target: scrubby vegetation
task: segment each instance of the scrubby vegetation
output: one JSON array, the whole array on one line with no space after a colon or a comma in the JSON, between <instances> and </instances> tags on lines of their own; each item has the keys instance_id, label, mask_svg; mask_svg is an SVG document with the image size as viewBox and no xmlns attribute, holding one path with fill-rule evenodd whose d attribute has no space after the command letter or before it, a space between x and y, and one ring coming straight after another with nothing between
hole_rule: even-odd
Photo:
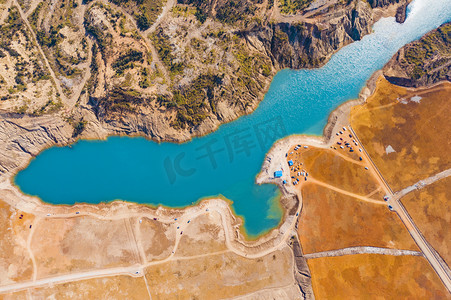
<instances>
[{"instance_id":1,"label":"scrubby vegetation","mask_svg":"<svg viewBox=\"0 0 451 300\"><path fill-rule=\"evenodd\" d=\"M164 0L109 0L113 3L124 8L135 18L137 25L140 30L146 30L154 23L161 12L164 5Z\"/></svg>"},{"instance_id":2,"label":"scrubby vegetation","mask_svg":"<svg viewBox=\"0 0 451 300\"><path fill-rule=\"evenodd\" d=\"M451 23L448 23L435 31L425 36L418 41L413 43L412 46L408 47L405 52L405 59L401 63L404 65L410 65L411 67L410 74L413 79L418 79L432 69L437 68L451 61ZM433 63L429 63L433 60Z\"/></svg>"},{"instance_id":3,"label":"scrubby vegetation","mask_svg":"<svg viewBox=\"0 0 451 300\"><path fill-rule=\"evenodd\" d=\"M158 53L162 61L168 68L172 76L173 76L182 72L184 68L183 62L177 61L175 57L172 53L172 48L168 36L162 31L161 27L158 31L153 34L151 38Z\"/></svg>"},{"instance_id":4,"label":"scrubby vegetation","mask_svg":"<svg viewBox=\"0 0 451 300\"><path fill-rule=\"evenodd\" d=\"M15 69L8 74L14 76L14 85L8 87L8 92L9 96L2 96L2 99L8 99L12 94L27 91L29 83L35 83L40 80L46 80L51 78L45 70L43 63L39 61L39 57L30 57L25 53L19 53L17 50L21 49L16 45L21 44L24 48L26 52L33 50L33 44L28 31L24 25L18 11L17 7L13 7L9 10L9 14L5 23L0 28L0 54L0 58L6 57L6 52L11 58L11 62ZM28 108L28 105L22 105L19 111L24 114Z\"/></svg>"},{"instance_id":5,"label":"scrubby vegetation","mask_svg":"<svg viewBox=\"0 0 451 300\"><path fill-rule=\"evenodd\" d=\"M239 21L243 20L248 16L253 15L256 9L255 5L251 1L241 0L231 0L223 3L221 6L217 7L217 12L216 16L218 20L224 23L229 24L233 24Z\"/></svg>"},{"instance_id":6,"label":"scrubby vegetation","mask_svg":"<svg viewBox=\"0 0 451 300\"><path fill-rule=\"evenodd\" d=\"M129 90L117 87L110 91L106 96L92 101L97 102L93 104L98 108L98 113L102 113L107 116L114 112L121 114L128 112L132 113L136 113L136 108L141 105L145 105L149 104L150 99L143 98L140 92L133 90Z\"/></svg>"},{"instance_id":7,"label":"scrubby vegetation","mask_svg":"<svg viewBox=\"0 0 451 300\"><path fill-rule=\"evenodd\" d=\"M222 77L217 75L209 74L205 74L197 77L187 89L177 89L173 91L173 96L161 95L156 99L160 104L177 111L176 119L171 124L173 127L178 129L183 128L187 125L191 127L199 125L207 116L211 112L216 113L215 102L215 91L222 85Z\"/></svg>"},{"instance_id":8,"label":"scrubby vegetation","mask_svg":"<svg viewBox=\"0 0 451 300\"><path fill-rule=\"evenodd\" d=\"M87 122L82 120L74 123L73 124L74 130L72 136L72 137L76 137L80 135L84 130L86 126Z\"/></svg>"},{"instance_id":9,"label":"scrubby vegetation","mask_svg":"<svg viewBox=\"0 0 451 300\"><path fill-rule=\"evenodd\" d=\"M239 25L238 23L242 21L249 20L253 17L257 9L255 4L263 2L260 0L240 0L220 1L215 3L215 14L212 13L212 6L210 1L206 0L178 0L179 3L193 5L196 9L195 15L200 23L204 23L207 17L215 17L215 19L225 24L234 25Z\"/></svg>"},{"instance_id":10,"label":"scrubby vegetation","mask_svg":"<svg viewBox=\"0 0 451 300\"><path fill-rule=\"evenodd\" d=\"M82 29L74 24L77 22L74 11L78 6L77 1L69 0L59 0L51 3L44 1L40 2L27 18L34 32L35 32L37 41L44 53L51 67L57 76L64 77L61 87L64 93L69 96L72 92L72 88L73 84L72 80L82 76L83 70L78 65L86 61L88 57L87 53L88 49L86 39L80 29Z\"/></svg>"},{"instance_id":11,"label":"scrubby vegetation","mask_svg":"<svg viewBox=\"0 0 451 300\"><path fill-rule=\"evenodd\" d=\"M10 47L11 42L15 34L20 31L24 34L26 34L25 29L22 22L18 11L16 7L12 7L6 20L5 19L5 24L0 27L0 46L8 52L12 51ZM9 54L13 56L18 56L13 54Z\"/></svg>"},{"instance_id":12,"label":"scrubby vegetation","mask_svg":"<svg viewBox=\"0 0 451 300\"><path fill-rule=\"evenodd\" d=\"M100 26L102 25L93 26L90 21L88 15L86 15L84 23L86 32L92 35L95 39L98 45L100 52L101 52L103 57L106 58L107 56L108 49L112 44L112 36L107 30L108 28L104 25Z\"/></svg>"},{"instance_id":13,"label":"scrubby vegetation","mask_svg":"<svg viewBox=\"0 0 451 300\"><path fill-rule=\"evenodd\" d=\"M42 115L46 113L53 113L59 110L63 107L63 104L59 101L48 100L45 104L38 109L37 109L31 113L35 116L39 116Z\"/></svg>"},{"instance_id":14,"label":"scrubby vegetation","mask_svg":"<svg viewBox=\"0 0 451 300\"><path fill-rule=\"evenodd\" d=\"M134 66L133 62L139 62L143 63L143 53L139 51L133 50L135 49L131 49L126 52L126 53L119 56L112 65L113 69L115 70L117 74L121 74L126 70L130 68L133 68Z\"/></svg>"},{"instance_id":15,"label":"scrubby vegetation","mask_svg":"<svg viewBox=\"0 0 451 300\"><path fill-rule=\"evenodd\" d=\"M62 36L58 33L59 31L63 26L63 24L59 24L55 29L52 25L47 33L45 30L38 30L36 34L37 39L41 46L45 46L49 48L56 46L57 43L62 40Z\"/></svg>"},{"instance_id":16,"label":"scrubby vegetation","mask_svg":"<svg viewBox=\"0 0 451 300\"><path fill-rule=\"evenodd\" d=\"M37 27L37 23L39 19L40 13L44 5L44 2L40 2L32 13L29 15L28 20L30 24L34 31Z\"/></svg>"},{"instance_id":17,"label":"scrubby vegetation","mask_svg":"<svg viewBox=\"0 0 451 300\"><path fill-rule=\"evenodd\" d=\"M303 10L307 8L313 1L314 0L280 0L280 9L281 13L286 14L294 14Z\"/></svg>"},{"instance_id":18,"label":"scrubby vegetation","mask_svg":"<svg viewBox=\"0 0 451 300\"><path fill-rule=\"evenodd\" d=\"M394 74L388 75L387 79L396 84L411 86L419 86L444 80L450 80L451 76L451 23L447 23L424 36L419 40L411 43L403 47L395 57L395 61L390 62L386 68L393 65L398 72L399 67L405 74L401 76L402 80Z\"/></svg>"}]
</instances>

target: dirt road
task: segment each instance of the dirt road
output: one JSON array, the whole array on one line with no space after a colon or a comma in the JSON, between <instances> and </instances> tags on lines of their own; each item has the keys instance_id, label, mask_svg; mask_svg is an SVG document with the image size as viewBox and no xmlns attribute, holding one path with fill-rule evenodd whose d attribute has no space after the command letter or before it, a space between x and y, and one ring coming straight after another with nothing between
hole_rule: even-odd
<instances>
[{"instance_id":1,"label":"dirt road","mask_svg":"<svg viewBox=\"0 0 451 300\"><path fill-rule=\"evenodd\" d=\"M386 194L389 198L387 205L391 205L393 211L395 211L426 258L451 294L451 277L448 266L439 258L437 253L426 240L417 227L405 208L390 187L372 160L358 137L350 125L349 127L353 134L360 144L363 150L363 154L368 159L369 163L368 167L380 182ZM424 180L431 183L444 177L449 176L449 169L443 172ZM408 187L400 192L400 194L405 194L409 191L411 191L411 187Z\"/></svg>"},{"instance_id":2,"label":"dirt road","mask_svg":"<svg viewBox=\"0 0 451 300\"><path fill-rule=\"evenodd\" d=\"M133 266L105 269L101 269L78 273L74 273L41 279L34 281L30 281L13 284L10 285L0 286L0 294L4 293L17 291L35 287L43 286L51 284L70 282L88 279L105 277L121 275L127 275L136 277L143 276L142 267L138 265Z\"/></svg>"},{"instance_id":3,"label":"dirt road","mask_svg":"<svg viewBox=\"0 0 451 300\"><path fill-rule=\"evenodd\" d=\"M40 54L43 59L46 66L53 80L54 85L56 89L64 103L68 102L67 101L66 97L62 90L61 86L58 83L58 81L54 72L49 63L45 54L39 44L37 40L36 35L27 18L25 14L22 10L17 0L14 0L13 3L17 8L22 19L28 30L31 34L33 41L33 42L36 46Z\"/></svg>"},{"instance_id":4,"label":"dirt road","mask_svg":"<svg viewBox=\"0 0 451 300\"><path fill-rule=\"evenodd\" d=\"M350 192L346 191L326 183L317 180L311 177L308 177L308 182L316 184L327 188L342 194L367 202L374 204L381 205L386 205L384 204L386 203L381 200L377 200L373 199L360 195Z\"/></svg>"},{"instance_id":5,"label":"dirt road","mask_svg":"<svg viewBox=\"0 0 451 300\"><path fill-rule=\"evenodd\" d=\"M365 246L363 247L352 247L334 250L307 254L303 256L307 259L311 259L325 257L333 257L346 255L365 254L377 254L397 256L408 255L418 256L422 256L422 253L417 251L405 250L394 249L375 247Z\"/></svg>"},{"instance_id":6,"label":"dirt road","mask_svg":"<svg viewBox=\"0 0 451 300\"><path fill-rule=\"evenodd\" d=\"M391 199L397 200L403 197L407 194L415 190L420 189L437 181L445 178L451 176L451 169L446 169L448 170L443 171L425 179L421 180L414 184L400 191L395 193L393 198Z\"/></svg>"}]
</instances>

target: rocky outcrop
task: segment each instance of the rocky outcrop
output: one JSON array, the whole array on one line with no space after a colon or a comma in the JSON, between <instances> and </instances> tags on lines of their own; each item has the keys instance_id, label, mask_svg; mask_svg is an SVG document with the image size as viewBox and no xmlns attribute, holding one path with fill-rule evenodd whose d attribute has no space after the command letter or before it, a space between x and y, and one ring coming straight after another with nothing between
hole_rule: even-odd
<instances>
[{"instance_id":1,"label":"rocky outcrop","mask_svg":"<svg viewBox=\"0 0 451 300\"><path fill-rule=\"evenodd\" d=\"M368 2L372 8L380 7L384 7L388 6L392 4L403 2L402 0L368 0Z\"/></svg>"},{"instance_id":2,"label":"rocky outcrop","mask_svg":"<svg viewBox=\"0 0 451 300\"><path fill-rule=\"evenodd\" d=\"M428 33L419 40L408 44L401 48L384 67L383 72L386 79L390 82L397 85L409 87L417 87L428 86L443 80L451 81L451 23L447 23Z\"/></svg>"},{"instance_id":3,"label":"rocky outcrop","mask_svg":"<svg viewBox=\"0 0 451 300\"><path fill-rule=\"evenodd\" d=\"M396 22L400 23L404 23L406 19L407 15L407 7L409 3L407 2L406 2L397 8L395 18L396 18Z\"/></svg>"},{"instance_id":4,"label":"rocky outcrop","mask_svg":"<svg viewBox=\"0 0 451 300\"><path fill-rule=\"evenodd\" d=\"M343 46L360 39L371 31L371 9L366 5L359 2L354 9L348 10L344 9L336 12L331 16L325 16L324 22L314 24L306 23L299 23L295 24L281 23L275 24L259 33L259 37L265 45L274 58L274 63L280 68L293 68L318 67L325 63L332 54Z\"/></svg>"},{"instance_id":5,"label":"rocky outcrop","mask_svg":"<svg viewBox=\"0 0 451 300\"><path fill-rule=\"evenodd\" d=\"M73 127L61 118L53 116L35 117L13 114L2 114L0 117L0 176L5 173L24 167L26 163L44 149L56 145L64 145L72 141Z\"/></svg>"},{"instance_id":6,"label":"rocky outcrop","mask_svg":"<svg viewBox=\"0 0 451 300\"><path fill-rule=\"evenodd\" d=\"M262 42L265 47L267 52L271 57L276 68L292 68L296 69L303 68L318 67L323 65L327 62L331 55L344 46L360 39L371 32L374 21L372 7L384 7L394 3L397 5L407 5L407 1L392 0L388 1L376 1L370 6L364 1L353 2L348 5L336 6L325 13L321 14L316 22L290 22L270 23L266 26L255 27L245 33L246 36L256 37Z\"/></svg>"}]
</instances>

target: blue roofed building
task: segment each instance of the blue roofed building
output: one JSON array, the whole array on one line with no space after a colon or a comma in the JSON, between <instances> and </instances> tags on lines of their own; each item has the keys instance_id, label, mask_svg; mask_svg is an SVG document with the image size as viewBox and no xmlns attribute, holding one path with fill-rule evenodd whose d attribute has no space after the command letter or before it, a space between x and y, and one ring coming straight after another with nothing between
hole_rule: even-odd
<instances>
[{"instance_id":1,"label":"blue roofed building","mask_svg":"<svg viewBox=\"0 0 451 300\"><path fill-rule=\"evenodd\" d=\"M291 160L288 161L289 166L292 166L293 165L293 161Z\"/></svg>"},{"instance_id":2,"label":"blue roofed building","mask_svg":"<svg viewBox=\"0 0 451 300\"><path fill-rule=\"evenodd\" d=\"M274 177L277 178L283 177L282 176L282 172L280 169L279 171L275 171L274 173Z\"/></svg>"}]
</instances>

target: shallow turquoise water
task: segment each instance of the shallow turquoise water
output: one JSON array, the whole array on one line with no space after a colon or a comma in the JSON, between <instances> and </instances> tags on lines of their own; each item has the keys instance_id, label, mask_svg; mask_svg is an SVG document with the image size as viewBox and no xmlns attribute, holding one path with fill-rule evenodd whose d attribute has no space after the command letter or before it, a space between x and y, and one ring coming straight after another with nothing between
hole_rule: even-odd
<instances>
[{"instance_id":1,"label":"shallow turquoise water","mask_svg":"<svg viewBox=\"0 0 451 300\"><path fill-rule=\"evenodd\" d=\"M172 207L187 206L201 198L221 194L234 202L233 206L237 214L245 218L245 230L250 235L258 235L278 225L282 211L274 209L273 198L278 195L277 187L270 185L256 186L254 181L263 161L265 154L276 140L293 133L321 134L330 112L340 104L357 96L371 74L382 67L400 47L444 23L451 20L451 0L426 1L416 0L409 7L409 16L404 24L396 24L393 18L383 19L374 25L374 33L342 49L334 55L328 64L320 69L295 71L283 70L276 75L264 100L254 113L222 126L216 132L180 145L167 143L160 144L140 138L111 137L104 141L80 141L71 147L53 148L44 151L16 176L15 181L24 193L39 196L43 201L55 204L72 204L78 202L97 203L120 199L139 203L160 204Z\"/></svg>"}]
</instances>

